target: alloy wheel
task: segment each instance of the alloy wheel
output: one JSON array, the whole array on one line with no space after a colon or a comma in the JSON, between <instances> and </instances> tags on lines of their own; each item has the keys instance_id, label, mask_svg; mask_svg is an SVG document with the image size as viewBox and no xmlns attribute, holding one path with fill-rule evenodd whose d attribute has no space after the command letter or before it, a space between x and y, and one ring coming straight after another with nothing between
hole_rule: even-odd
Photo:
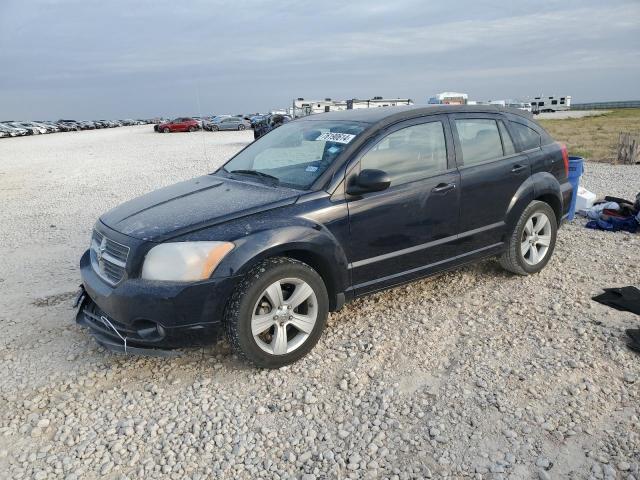
<instances>
[{"instance_id":1,"label":"alloy wheel","mask_svg":"<svg viewBox=\"0 0 640 480\"><path fill-rule=\"evenodd\" d=\"M318 315L318 304L316 295L312 287L304 281L298 278L284 278L273 283L261 293L254 307L251 322L252 335L257 345L264 351L273 355L284 355L292 352L302 345L313 331Z\"/></svg>"},{"instance_id":2,"label":"alloy wheel","mask_svg":"<svg viewBox=\"0 0 640 480\"><path fill-rule=\"evenodd\" d=\"M551 241L552 228L549 219L545 213L541 212L536 212L526 222L524 228L521 241L521 251L524 261L528 264L534 266L543 260L548 252Z\"/></svg>"}]
</instances>

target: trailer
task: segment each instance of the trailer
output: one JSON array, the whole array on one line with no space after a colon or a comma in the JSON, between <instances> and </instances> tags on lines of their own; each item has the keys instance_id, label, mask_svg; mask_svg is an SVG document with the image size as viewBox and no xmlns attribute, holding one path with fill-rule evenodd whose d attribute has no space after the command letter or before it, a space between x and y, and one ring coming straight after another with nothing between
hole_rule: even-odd
<instances>
[{"instance_id":1,"label":"trailer","mask_svg":"<svg viewBox=\"0 0 640 480\"><path fill-rule=\"evenodd\" d=\"M468 94L464 93L454 92L442 92L433 96L428 99L428 104L440 104L463 105L468 104Z\"/></svg>"},{"instance_id":2,"label":"trailer","mask_svg":"<svg viewBox=\"0 0 640 480\"><path fill-rule=\"evenodd\" d=\"M537 96L531 102L531 112L534 114L569 110L571 103L571 96Z\"/></svg>"}]
</instances>

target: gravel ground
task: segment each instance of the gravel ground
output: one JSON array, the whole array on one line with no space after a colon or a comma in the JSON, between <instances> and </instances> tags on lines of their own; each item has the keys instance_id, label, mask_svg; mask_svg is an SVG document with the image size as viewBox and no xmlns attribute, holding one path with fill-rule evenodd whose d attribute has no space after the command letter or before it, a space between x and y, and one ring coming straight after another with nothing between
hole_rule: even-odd
<instances>
[{"instance_id":1,"label":"gravel ground","mask_svg":"<svg viewBox=\"0 0 640 480\"><path fill-rule=\"evenodd\" d=\"M543 273L525 278L508 275L491 260L361 299L330 316L328 327L313 353L295 365L275 371L255 370L230 355L226 344L187 351L172 360L113 355L98 348L86 332L74 324L70 301L79 281L77 261L89 242L91 227L100 213L132 196L211 170L252 138L251 131L160 135L145 126L0 140L0 325L0 478L71 479L126 479L385 478L640 479L640 358L625 347L623 329L639 324L636 316L604 307L589 299L603 287L640 284L640 235L589 231L579 219L561 229L555 255ZM594 192L631 198L640 188L640 167L588 164L583 184Z\"/></svg>"}]
</instances>

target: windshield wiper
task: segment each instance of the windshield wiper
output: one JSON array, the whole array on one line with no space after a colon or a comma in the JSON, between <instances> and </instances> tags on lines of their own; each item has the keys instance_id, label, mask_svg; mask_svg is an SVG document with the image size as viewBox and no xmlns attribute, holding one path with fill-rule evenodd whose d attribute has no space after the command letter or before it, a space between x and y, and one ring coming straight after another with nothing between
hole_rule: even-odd
<instances>
[{"instance_id":1,"label":"windshield wiper","mask_svg":"<svg viewBox=\"0 0 640 480\"><path fill-rule=\"evenodd\" d=\"M241 169L237 170L233 170L229 172L233 174L250 175L268 179L273 180L274 180L279 183L279 179L277 177L261 172L253 170L245 169Z\"/></svg>"}]
</instances>

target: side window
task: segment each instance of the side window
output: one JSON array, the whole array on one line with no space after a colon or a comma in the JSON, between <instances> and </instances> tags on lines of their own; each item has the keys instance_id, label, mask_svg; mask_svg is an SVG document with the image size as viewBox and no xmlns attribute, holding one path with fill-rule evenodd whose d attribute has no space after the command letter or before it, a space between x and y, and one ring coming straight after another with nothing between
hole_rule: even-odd
<instances>
[{"instance_id":1,"label":"side window","mask_svg":"<svg viewBox=\"0 0 640 480\"><path fill-rule=\"evenodd\" d=\"M510 135L502 121L499 121L498 123L503 145L504 155L511 155L515 153L515 148L512 140Z\"/></svg>"},{"instance_id":2,"label":"side window","mask_svg":"<svg viewBox=\"0 0 640 480\"><path fill-rule=\"evenodd\" d=\"M361 169L377 169L385 171L391 176L391 186L398 185L420 179L447 170L447 155L444 129L441 121L436 121L407 127L391 133L383 138L361 158Z\"/></svg>"},{"instance_id":3,"label":"side window","mask_svg":"<svg viewBox=\"0 0 640 480\"><path fill-rule=\"evenodd\" d=\"M491 119L457 119L455 122L462 151L463 163L465 166L477 164L485 161L499 158L503 156L502 144L496 121Z\"/></svg>"},{"instance_id":4,"label":"side window","mask_svg":"<svg viewBox=\"0 0 640 480\"><path fill-rule=\"evenodd\" d=\"M522 150L527 150L536 148L540 147L541 143L541 138L539 134L534 130L524 125L515 122L511 122L512 131L513 131L517 142L520 144Z\"/></svg>"}]
</instances>

